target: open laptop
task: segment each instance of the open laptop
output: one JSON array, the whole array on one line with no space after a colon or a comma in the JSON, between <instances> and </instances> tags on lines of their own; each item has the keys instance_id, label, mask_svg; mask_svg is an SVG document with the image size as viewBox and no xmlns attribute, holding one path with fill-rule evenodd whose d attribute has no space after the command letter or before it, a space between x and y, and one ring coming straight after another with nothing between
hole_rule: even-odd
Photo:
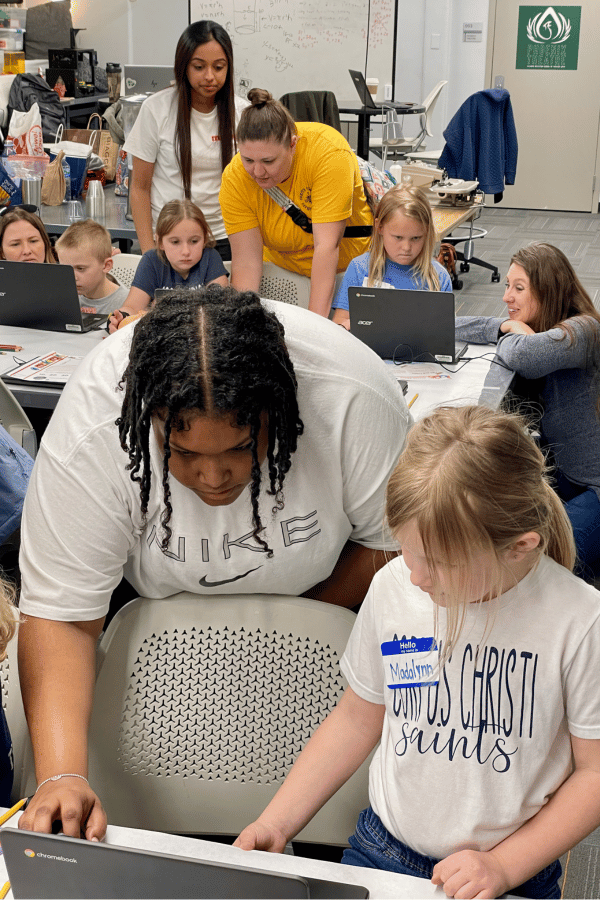
<instances>
[{"instance_id":1,"label":"open laptop","mask_svg":"<svg viewBox=\"0 0 600 900\"><path fill-rule=\"evenodd\" d=\"M369 891L362 886L264 870L94 842L57 835L39 834L6 827L0 833L1 845L14 898L78 900L83 897L107 900L137 898L236 898L333 898L369 898Z\"/></svg>"},{"instance_id":2,"label":"open laptop","mask_svg":"<svg viewBox=\"0 0 600 900\"><path fill-rule=\"evenodd\" d=\"M456 363L466 350L467 344L455 341L455 304L453 292L443 292L379 288L350 287L348 293L351 333L363 341L382 358L405 362L423 362Z\"/></svg>"},{"instance_id":3,"label":"open laptop","mask_svg":"<svg viewBox=\"0 0 600 900\"><path fill-rule=\"evenodd\" d=\"M0 325L33 328L50 331L67 332L85 332L102 326L107 320L106 315L81 312L73 268L69 266L38 263L30 263L0 260Z\"/></svg>"},{"instance_id":4,"label":"open laptop","mask_svg":"<svg viewBox=\"0 0 600 900\"><path fill-rule=\"evenodd\" d=\"M406 110L414 106L414 103L400 102L388 100L380 102L375 100L369 91L363 72L349 69L349 73L355 86L358 94L364 107L381 110L382 108L387 109Z\"/></svg>"},{"instance_id":5,"label":"open laptop","mask_svg":"<svg viewBox=\"0 0 600 900\"><path fill-rule=\"evenodd\" d=\"M147 93L153 93L171 85L175 78L173 67L169 65L133 65L125 64L123 69L124 81L124 96Z\"/></svg>"}]
</instances>

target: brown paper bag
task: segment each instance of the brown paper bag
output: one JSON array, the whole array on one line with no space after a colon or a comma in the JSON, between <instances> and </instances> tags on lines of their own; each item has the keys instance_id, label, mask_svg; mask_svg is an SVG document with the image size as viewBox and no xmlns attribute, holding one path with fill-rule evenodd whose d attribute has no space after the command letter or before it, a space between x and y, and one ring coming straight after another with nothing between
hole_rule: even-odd
<instances>
[{"instance_id":1,"label":"brown paper bag","mask_svg":"<svg viewBox=\"0 0 600 900\"><path fill-rule=\"evenodd\" d=\"M53 161L47 165L42 182L41 200L43 204L51 206L60 205L65 198L66 186L62 163L65 153L61 150Z\"/></svg>"},{"instance_id":2,"label":"brown paper bag","mask_svg":"<svg viewBox=\"0 0 600 900\"><path fill-rule=\"evenodd\" d=\"M91 145L94 153L101 157L103 162L107 181L114 181L119 150L119 146L113 141L109 130L104 127L104 122L99 113L94 113L89 118L86 129L68 129L64 131L64 139ZM93 119L98 119L98 127L94 129L90 127Z\"/></svg>"}]
</instances>

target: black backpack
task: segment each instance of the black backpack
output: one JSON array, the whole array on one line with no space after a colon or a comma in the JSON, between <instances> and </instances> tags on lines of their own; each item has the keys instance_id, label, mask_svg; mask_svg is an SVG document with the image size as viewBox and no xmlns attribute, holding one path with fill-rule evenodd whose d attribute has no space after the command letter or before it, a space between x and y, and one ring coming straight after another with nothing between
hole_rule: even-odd
<instances>
[{"instance_id":1,"label":"black backpack","mask_svg":"<svg viewBox=\"0 0 600 900\"><path fill-rule=\"evenodd\" d=\"M13 110L27 112L36 101L40 109L43 137L45 142L54 142L59 125L66 125L66 111L62 105L58 95L41 76L27 73L18 75L14 79L10 90L8 102L8 121L10 126L10 116Z\"/></svg>"}]
</instances>

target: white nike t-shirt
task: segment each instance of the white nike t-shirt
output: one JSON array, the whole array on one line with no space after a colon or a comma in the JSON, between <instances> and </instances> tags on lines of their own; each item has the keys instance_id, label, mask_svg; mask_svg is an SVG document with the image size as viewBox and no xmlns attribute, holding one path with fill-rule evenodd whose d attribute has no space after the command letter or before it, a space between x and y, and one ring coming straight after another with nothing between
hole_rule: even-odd
<instances>
[{"instance_id":1,"label":"white nike t-shirt","mask_svg":"<svg viewBox=\"0 0 600 900\"><path fill-rule=\"evenodd\" d=\"M361 342L333 323L291 305L266 301L285 325L286 341L297 377L300 412L305 428L284 483L285 507L273 514L273 498L263 493L259 500L265 540L274 553L270 559L254 539L248 487L232 505L211 508L172 477L173 533L168 551L160 550L160 516L163 509L162 460L154 440L151 445L152 482L146 523L140 515L139 485L131 481L115 423L124 397L118 385L126 364L133 326L117 332L86 357L66 387L43 439L27 494L22 529L22 591L20 607L24 614L60 620L93 620L106 614L112 592L124 574L141 596L163 597L181 591L204 593L269 593L300 594L330 574L347 539L377 550L394 544L382 531L385 486L404 443L410 418L401 390L385 365Z\"/></svg>"}]
</instances>

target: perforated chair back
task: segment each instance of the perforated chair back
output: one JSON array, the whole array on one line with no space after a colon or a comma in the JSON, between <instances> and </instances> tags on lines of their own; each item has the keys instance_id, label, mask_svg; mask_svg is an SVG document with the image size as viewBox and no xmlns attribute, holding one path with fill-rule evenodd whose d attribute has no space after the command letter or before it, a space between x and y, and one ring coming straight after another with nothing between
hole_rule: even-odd
<instances>
[{"instance_id":1,"label":"perforated chair back","mask_svg":"<svg viewBox=\"0 0 600 900\"><path fill-rule=\"evenodd\" d=\"M309 304L310 290L310 278L287 270L272 263L266 262L263 265L263 272L258 294L262 297L280 301L307 308Z\"/></svg>"},{"instance_id":2,"label":"perforated chair back","mask_svg":"<svg viewBox=\"0 0 600 900\"><path fill-rule=\"evenodd\" d=\"M37 452L37 439L35 431L27 415L8 387L0 380L0 423L10 435L34 459Z\"/></svg>"},{"instance_id":3,"label":"perforated chair back","mask_svg":"<svg viewBox=\"0 0 600 900\"><path fill-rule=\"evenodd\" d=\"M122 253L113 257L113 264L111 273L120 285L127 288L131 287L134 275L142 256L136 254Z\"/></svg>"},{"instance_id":4,"label":"perforated chair back","mask_svg":"<svg viewBox=\"0 0 600 900\"><path fill-rule=\"evenodd\" d=\"M345 684L337 665L356 617L351 611L324 603L295 597L258 595L202 596L185 593L161 600L135 599L117 612L99 646L99 670L90 734L90 782L100 796L111 823L131 827L197 834L236 834L260 814L282 782L298 752L340 696ZM366 763L305 828L298 840L344 845L355 827L358 812L368 803Z\"/></svg>"}]
</instances>

